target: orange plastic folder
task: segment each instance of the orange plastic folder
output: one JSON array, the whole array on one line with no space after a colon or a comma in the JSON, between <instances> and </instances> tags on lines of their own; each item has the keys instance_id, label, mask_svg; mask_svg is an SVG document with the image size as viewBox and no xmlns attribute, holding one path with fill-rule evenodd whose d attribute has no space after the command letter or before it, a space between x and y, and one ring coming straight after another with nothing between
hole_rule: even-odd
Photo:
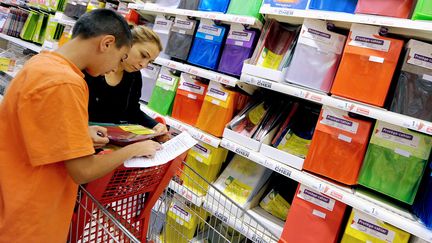
<instances>
[{"instance_id":1,"label":"orange plastic folder","mask_svg":"<svg viewBox=\"0 0 432 243\"><path fill-rule=\"evenodd\" d=\"M401 40L379 36L379 27L356 24L353 24L351 30L334 83L331 92L332 94L362 102L382 107L384 104L397 64L404 42Z\"/></svg>"},{"instance_id":2,"label":"orange plastic folder","mask_svg":"<svg viewBox=\"0 0 432 243\"><path fill-rule=\"evenodd\" d=\"M238 97L238 93L234 91L225 88L219 83L211 81L207 91L203 105L196 124L196 127L213 135L217 137L221 137L223 133L225 127L227 123L231 121L234 114L236 103Z\"/></svg>"},{"instance_id":3,"label":"orange plastic folder","mask_svg":"<svg viewBox=\"0 0 432 243\"><path fill-rule=\"evenodd\" d=\"M193 126L195 125L199 115L203 102L207 88L207 84L205 84L197 80L192 76L188 74L182 73L180 79L180 83L175 97L173 109L172 113L172 117Z\"/></svg>"},{"instance_id":4,"label":"orange plastic folder","mask_svg":"<svg viewBox=\"0 0 432 243\"><path fill-rule=\"evenodd\" d=\"M340 231L342 227L342 223L347 205L326 196L314 190L303 185L299 185L288 215L279 243L295 243L299 242L304 243L333 243L337 242Z\"/></svg>"},{"instance_id":5,"label":"orange plastic folder","mask_svg":"<svg viewBox=\"0 0 432 243\"><path fill-rule=\"evenodd\" d=\"M304 164L304 169L324 176L345 184L350 185L356 184L357 180L369 141L369 137L372 126L372 121L368 120L358 119L349 116L347 112L330 107L324 106L315 130L310 148Z\"/></svg>"}]
</instances>

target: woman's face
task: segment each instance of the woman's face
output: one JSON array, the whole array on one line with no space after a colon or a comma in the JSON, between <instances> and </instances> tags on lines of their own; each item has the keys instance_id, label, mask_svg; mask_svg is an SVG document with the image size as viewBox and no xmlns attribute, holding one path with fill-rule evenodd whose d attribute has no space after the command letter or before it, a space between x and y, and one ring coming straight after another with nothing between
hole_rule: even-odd
<instances>
[{"instance_id":1,"label":"woman's face","mask_svg":"<svg viewBox=\"0 0 432 243\"><path fill-rule=\"evenodd\" d=\"M128 72L134 72L146 67L149 63L153 62L160 52L158 46L153 43L148 42L144 43L134 43L128 54L128 56L122 63L125 71Z\"/></svg>"}]
</instances>

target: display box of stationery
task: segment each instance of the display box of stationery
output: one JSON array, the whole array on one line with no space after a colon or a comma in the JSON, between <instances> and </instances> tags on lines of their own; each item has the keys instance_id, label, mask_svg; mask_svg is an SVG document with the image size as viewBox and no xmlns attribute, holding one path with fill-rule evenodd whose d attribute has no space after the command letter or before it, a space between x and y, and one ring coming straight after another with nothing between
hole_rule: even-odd
<instances>
[{"instance_id":1,"label":"display box of stationery","mask_svg":"<svg viewBox=\"0 0 432 243\"><path fill-rule=\"evenodd\" d=\"M270 142L263 144L260 148L260 153L270 158L300 170L303 168L304 161L308 153L309 149L315 129L319 114L319 106L311 103L300 103L296 101L289 101L282 107L281 116L275 128L276 132L272 134L268 134L268 136L265 140L270 140Z\"/></svg>"},{"instance_id":2,"label":"display box of stationery","mask_svg":"<svg viewBox=\"0 0 432 243\"><path fill-rule=\"evenodd\" d=\"M272 172L272 171L262 166L239 155L235 155L228 165L215 182L212 187L210 187L205 198L204 207L210 211L219 213L228 216L236 218L241 217L245 210L255 207L258 204L268 185L268 180Z\"/></svg>"},{"instance_id":3,"label":"display box of stationery","mask_svg":"<svg viewBox=\"0 0 432 243\"><path fill-rule=\"evenodd\" d=\"M223 137L228 139L254 151L259 151L261 144L269 144L271 139L276 131L276 127L279 123L281 119L281 115L286 102L286 101L281 94L281 99L275 99L273 95L263 93L255 94L254 99L249 102L246 106L224 129Z\"/></svg>"}]
</instances>

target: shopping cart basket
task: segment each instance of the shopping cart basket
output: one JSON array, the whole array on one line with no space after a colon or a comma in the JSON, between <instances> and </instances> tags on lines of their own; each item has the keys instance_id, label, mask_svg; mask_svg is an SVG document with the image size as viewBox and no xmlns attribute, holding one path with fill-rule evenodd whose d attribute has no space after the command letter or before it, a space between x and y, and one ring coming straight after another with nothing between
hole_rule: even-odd
<instances>
[{"instance_id":1,"label":"shopping cart basket","mask_svg":"<svg viewBox=\"0 0 432 243\"><path fill-rule=\"evenodd\" d=\"M148 227L151 210L154 205L167 186L181 164L186 155L186 153L163 165L146 168L127 168L122 166L105 176L88 184L84 187L80 187L80 191L75 210L73 216L69 236L69 242L126 242L145 241Z\"/></svg>"},{"instance_id":2,"label":"shopping cart basket","mask_svg":"<svg viewBox=\"0 0 432 243\"><path fill-rule=\"evenodd\" d=\"M227 197L186 163L183 162L184 169L181 170L181 178L173 178L168 188L161 196L153 209L151 221L147 241L172 243L207 242L215 243L238 242L256 242L260 243L269 242L278 242L281 232L277 233L272 229L262 223L236 203L232 199ZM241 216L235 216L232 212L242 211ZM207 193L211 190L218 192L211 195Z\"/></svg>"}]
</instances>

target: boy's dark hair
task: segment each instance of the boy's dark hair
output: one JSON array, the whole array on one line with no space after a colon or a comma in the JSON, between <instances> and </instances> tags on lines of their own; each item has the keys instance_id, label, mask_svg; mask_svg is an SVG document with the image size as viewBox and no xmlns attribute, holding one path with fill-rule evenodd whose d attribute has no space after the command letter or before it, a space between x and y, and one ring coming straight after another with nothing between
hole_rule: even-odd
<instances>
[{"instance_id":1,"label":"boy's dark hair","mask_svg":"<svg viewBox=\"0 0 432 243\"><path fill-rule=\"evenodd\" d=\"M72 33L72 38L79 37L86 39L97 37L103 35L113 35L116 40L116 47L120 48L124 46L132 46L132 35L129 27L127 22L122 16L115 12L111 10L107 9L96 9L81 16L77 21L74 26Z\"/></svg>"}]
</instances>

